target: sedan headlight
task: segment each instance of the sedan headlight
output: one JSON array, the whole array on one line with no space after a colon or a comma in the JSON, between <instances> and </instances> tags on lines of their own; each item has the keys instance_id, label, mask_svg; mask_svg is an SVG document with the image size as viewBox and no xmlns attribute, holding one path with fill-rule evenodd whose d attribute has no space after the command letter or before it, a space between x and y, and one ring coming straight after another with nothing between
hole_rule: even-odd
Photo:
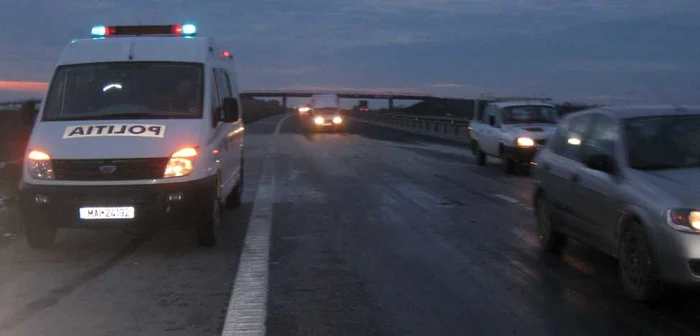
<instances>
[{"instance_id":1,"label":"sedan headlight","mask_svg":"<svg viewBox=\"0 0 700 336\"><path fill-rule=\"evenodd\" d=\"M28 155L28 164L27 168L30 176L35 179L44 180L51 180L55 179L55 175L50 156L46 153L41 151L36 150L32 150Z\"/></svg>"},{"instance_id":2,"label":"sedan headlight","mask_svg":"<svg viewBox=\"0 0 700 336\"><path fill-rule=\"evenodd\" d=\"M193 158L198 155L197 149L190 147L186 147L172 154L167 164L164 174L164 178L180 177L189 175L194 169Z\"/></svg>"},{"instance_id":3,"label":"sedan headlight","mask_svg":"<svg viewBox=\"0 0 700 336\"><path fill-rule=\"evenodd\" d=\"M322 117L316 117L314 120L315 124L320 125L324 123L324 118Z\"/></svg>"},{"instance_id":4,"label":"sedan headlight","mask_svg":"<svg viewBox=\"0 0 700 336\"><path fill-rule=\"evenodd\" d=\"M530 138L526 137L518 137L516 141L517 146L522 147L533 147L535 144L534 140Z\"/></svg>"},{"instance_id":5,"label":"sedan headlight","mask_svg":"<svg viewBox=\"0 0 700 336\"><path fill-rule=\"evenodd\" d=\"M667 224L673 228L680 231L691 232L700 232L700 211L696 210L686 209L672 209L667 211L667 217L666 215Z\"/></svg>"},{"instance_id":6,"label":"sedan headlight","mask_svg":"<svg viewBox=\"0 0 700 336\"><path fill-rule=\"evenodd\" d=\"M342 122L342 118L338 116L337 116L333 118L333 123L336 124L341 124Z\"/></svg>"}]
</instances>

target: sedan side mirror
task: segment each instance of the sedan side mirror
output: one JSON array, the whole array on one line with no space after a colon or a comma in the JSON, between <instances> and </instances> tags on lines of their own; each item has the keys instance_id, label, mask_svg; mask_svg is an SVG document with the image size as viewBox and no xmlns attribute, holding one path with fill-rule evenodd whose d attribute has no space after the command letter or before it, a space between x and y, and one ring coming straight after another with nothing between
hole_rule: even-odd
<instances>
[{"instance_id":1,"label":"sedan side mirror","mask_svg":"<svg viewBox=\"0 0 700 336\"><path fill-rule=\"evenodd\" d=\"M612 156L604 154L593 155L588 157L584 161L585 166L591 169L611 174L614 174L615 170L616 170L615 163Z\"/></svg>"},{"instance_id":2,"label":"sedan side mirror","mask_svg":"<svg viewBox=\"0 0 700 336\"><path fill-rule=\"evenodd\" d=\"M228 98L224 98L223 103L222 109L224 113L222 117L224 119L223 122L234 122L238 121L240 117L240 113L237 99L230 97L226 97Z\"/></svg>"}]
</instances>

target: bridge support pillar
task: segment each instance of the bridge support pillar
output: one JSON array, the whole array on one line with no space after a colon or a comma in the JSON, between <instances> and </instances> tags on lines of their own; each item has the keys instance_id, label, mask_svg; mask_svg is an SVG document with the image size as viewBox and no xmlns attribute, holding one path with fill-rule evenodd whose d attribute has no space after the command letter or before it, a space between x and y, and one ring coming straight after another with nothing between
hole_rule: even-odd
<instances>
[{"instance_id":1,"label":"bridge support pillar","mask_svg":"<svg viewBox=\"0 0 700 336\"><path fill-rule=\"evenodd\" d=\"M389 111L393 111L394 107L394 99L389 99L388 102L389 106L388 107Z\"/></svg>"},{"instance_id":2,"label":"bridge support pillar","mask_svg":"<svg viewBox=\"0 0 700 336\"><path fill-rule=\"evenodd\" d=\"M281 106L282 104L283 113L286 113L287 111L287 96L282 96L282 102Z\"/></svg>"}]
</instances>

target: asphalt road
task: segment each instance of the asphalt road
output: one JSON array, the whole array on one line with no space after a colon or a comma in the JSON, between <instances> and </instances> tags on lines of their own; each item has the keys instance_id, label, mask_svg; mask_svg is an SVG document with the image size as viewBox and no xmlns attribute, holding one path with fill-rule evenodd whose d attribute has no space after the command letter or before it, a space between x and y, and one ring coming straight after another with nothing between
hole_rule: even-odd
<instances>
[{"instance_id":1,"label":"asphalt road","mask_svg":"<svg viewBox=\"0 0 700 336\"><path fill-rule=\"evenodd\" d=\"M241 209L227 212L220 245L210 249L197 248L191 228L167 227L151 241L136 241L117 232L62 231L57 246L47 251L31 251L22 239L0 238L0 335L208 335L221 334L248 226L256 216L251 216L264 161L274 156L274 198L269 218L271 225L266 314L268 335L653 335L700 334L699 294L695 291L670 290L666 299L655 306L631 302L622 295L616 276L615 260L584 246L572 243L560 258L541 254L535 239L531 205L532 181L526 176L506 177L497 161L477 168L470 153L459 145L352 121L342 133L313 133L295 115L282 123L279 135L272 134L281 117L268 118L246 127L246 175L245 204ZM273 153L268 152L269 140L277 143Z\"/></svg>"}]
</instances>

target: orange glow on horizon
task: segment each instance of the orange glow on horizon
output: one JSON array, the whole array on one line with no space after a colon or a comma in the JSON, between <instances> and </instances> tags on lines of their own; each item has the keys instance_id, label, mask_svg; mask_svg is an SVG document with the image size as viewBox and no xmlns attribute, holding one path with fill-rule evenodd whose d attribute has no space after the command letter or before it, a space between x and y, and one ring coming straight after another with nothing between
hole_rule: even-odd
<instances>
[{"instance_id":1,"label":"orange glow on horizon","mask_svg":"<svg viewBox=\"0 0 700 336\"><path fill-rule=\"evenodd\" d=\"M49 83L39 82L15 81L6 81L0 80L0 90L13 91L21 92L38 93L44 93L47 89Z\"/></svg>"}]
</instances>

